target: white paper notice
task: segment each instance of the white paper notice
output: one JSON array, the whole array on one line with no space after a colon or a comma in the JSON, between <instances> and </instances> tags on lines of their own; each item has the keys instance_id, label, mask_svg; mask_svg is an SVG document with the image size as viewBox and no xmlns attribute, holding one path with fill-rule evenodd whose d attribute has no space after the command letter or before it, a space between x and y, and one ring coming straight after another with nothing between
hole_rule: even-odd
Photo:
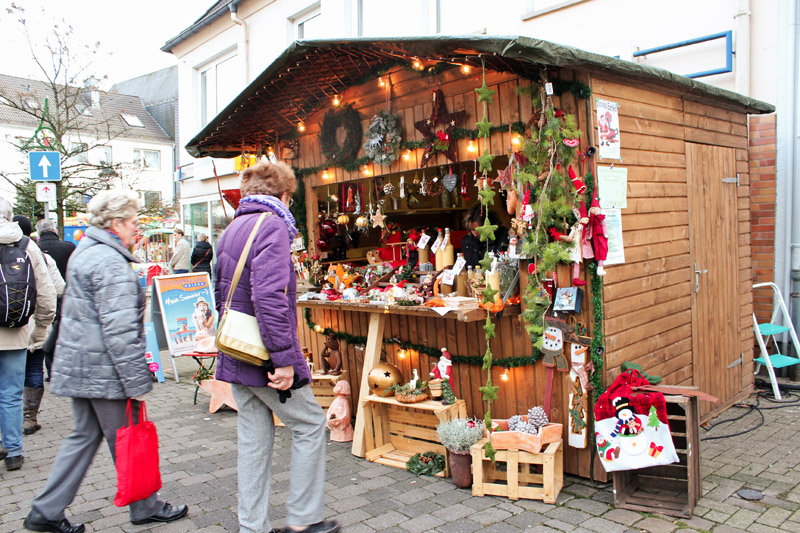
<instances>
[{"instance_id":1,"label":"white paper notice","mask_svg":"<svg viewBox=\"0 0 800 533\"><path fill-rule=\"evenodd\" d=\"M417 248L420 249L424 249L427 245L430 240L430 236L426 234L423 234L420 238L417 244Z\"/></svg>"},{"instance_id":2,"label":"white paper notice","mask_svg":"<svg viewBox=\"0 0 800 533\"><path fill-rule=\"evenodd\" d=\"M452 270L454 272L454 276L460 274L464 267L466 263L465 259L461 256L457 258Z\"/></svg>"},{"instance_id":3,"label":"white paper notice","mask_svg":"<svg viewBox=\"0 0 800 533\"><path fill-rule=\"evenodd\" d=\"M609 232L608 243L608 251L607 258L604 264L607 265L621 264L625 263L621 218L621 209L604 209L603 213L605 214Z\"/></svg>"},{"instance_id":4,"label":"white paper notice","mask_svg":"<svg viewBox=\"0 0 800 533\"><path fill-rule=\"evenodd\" d=\"M615 167L604 167L598 166L597 170L600 206L604 209L619 208L623 209L627 208L627 168Z\"/></svg>"},{"instance_id":5,"label":"white paper notice","mask_svg":"<svg viewBox=\"0 0 800 533\"><path fill-rule=\"evenodd\" d=\"M443 243L442 242L443 238L442 240L439 236L437 238L431 246L431 253L436 253L436 252Z\"/></svg>"},{"instance_id":6,"label":"white paper notice","mask_svg":"<svg viewBox=\"0 0 800 533\"><path fill-rule=\"evenodd\" d=\"M455 273L453 269L449 269L451 270L447 270L443 273L442 282L442 283L452 286L454 283L455 277Z\"/></svg>"}]
</instances>

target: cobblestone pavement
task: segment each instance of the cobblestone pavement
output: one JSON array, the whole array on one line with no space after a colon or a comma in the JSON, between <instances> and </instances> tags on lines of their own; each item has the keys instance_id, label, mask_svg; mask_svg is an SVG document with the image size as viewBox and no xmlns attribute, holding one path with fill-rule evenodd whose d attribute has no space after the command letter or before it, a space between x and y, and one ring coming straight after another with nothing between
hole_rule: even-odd
<instances>
[{"instance_id":1,"label":"cobblestone pavement","mask_svg":"<svg viewBox=\"0 0 800 533\"><path fill-rule=\"evenodd\" d=\"M702 531L800 532L800 434L797 420L800 406L786 406L780 409L764 410L765 425L741 436L702 443L704 494L691 520L679 520L614 508L610 485L593 486L589 481L568 476L556 506L535 501L473 496L469 490L455 488L448 479L417 477L405 471L371 463L351 456L349 444L329 443L326 504L329 515L337 517L348 533L386 531L399 533L433 531L445 533L468 532L562 531L611 533L647 531L655 533ZM156 386L148 398L148 410L159 431L163 482L162 497L170 502L190 505L187 519L151 528L130 524L127 509L114 508L115 472L107 449L103 446L67 514L73 522L86 522L88 531L237 532L236 413L227 409L209 415L207 395L200 391L197 405L193 405L194 385L190 382L195 363L189 359L180 361L180 385L171 380ZM40 418L43 430L25 439L25 464L20 471L8 472L0 466L0 532L20 531L31 500L42 489L60 443L73 424L69 400L46 394ZM285 526L285 503L289 482L286 462L274 464L272 508L273 527ZM735 433L756 425L761 417L754 411L740 420L715 427L702 436L715 436ZM745 501L736 494L741 487L761 490L765 497L759 502ZM288 454L288 434L285 428L277 429L277 457ZM719 420L733 418L745 412L739 408L724 413Z\"/></svg>"}]
</instances>

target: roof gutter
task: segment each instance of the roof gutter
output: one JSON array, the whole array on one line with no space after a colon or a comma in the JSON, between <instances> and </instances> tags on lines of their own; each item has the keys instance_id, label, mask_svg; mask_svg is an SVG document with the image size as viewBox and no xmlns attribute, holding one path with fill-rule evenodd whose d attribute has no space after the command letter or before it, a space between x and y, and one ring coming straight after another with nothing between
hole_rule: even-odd
<instances>
[{"instance_id":1,"label":"roof gutter","mask_svg":"<svg viewBox=\"0 0 800 533\"><path fill-rule=\"evenodd\" d=\"M231 21L241 27L241 37L239 41L238 48L239 55L243 58L244 86L246 86L249 81L249 63L248 50L247 25L245 21L238 17L238 7L242 0L233 0L229 6Z\"/></svg>"},{"instance_id":2,"label":"roof gutter","mask_svg":"<svg viewBox=\"0 0 800 533\"><path fill-rule=\"evenodd\" d=\"M175 37L166 42L160 49L162 52L171 53L173 48L187 39L193 34L196 34L204 28L210 25L224 14L229 5L230 4L223 4L212 13L207 16L204 20L198 21Z\"/></svg>"}]
</instances>

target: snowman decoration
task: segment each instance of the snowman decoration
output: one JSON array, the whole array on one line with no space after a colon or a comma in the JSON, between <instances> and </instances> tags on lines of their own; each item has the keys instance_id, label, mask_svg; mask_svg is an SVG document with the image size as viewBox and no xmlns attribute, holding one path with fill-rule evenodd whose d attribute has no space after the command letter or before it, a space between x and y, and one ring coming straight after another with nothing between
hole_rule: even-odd
<instances>
[{"instance_id":1,"label":"snowman decoration","mask_svg":"<svg viewBox=\"0 0 800 533\"><path fill-rule=\"evenodd\" d=\"M610 437L619 437L619 445L622 451L628 455L635 456L645 452L647 438L644 434L642 422L634 412L629 399L626 397L621 396L613 399L612 404L615 410L615 415L617 419L615 427Z\"/></svg>"}]
</instances>

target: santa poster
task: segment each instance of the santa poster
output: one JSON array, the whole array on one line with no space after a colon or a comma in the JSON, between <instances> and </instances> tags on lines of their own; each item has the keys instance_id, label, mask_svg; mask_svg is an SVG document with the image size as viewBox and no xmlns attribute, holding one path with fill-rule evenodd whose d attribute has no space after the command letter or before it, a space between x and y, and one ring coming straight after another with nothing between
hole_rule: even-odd
<instances>
[{"instance_id":1,"label":"santa poster","mask_svg":"<svg viewBox=\"0 0 800 533\"><path fill-rule=\"evenodd\" d=\"M621 159L620 150L620 141L619 118L618 111L619 107L619 103L596 99L597 111L598 143L598 157L601 159Z\"/></svg>"}]
</instances>

